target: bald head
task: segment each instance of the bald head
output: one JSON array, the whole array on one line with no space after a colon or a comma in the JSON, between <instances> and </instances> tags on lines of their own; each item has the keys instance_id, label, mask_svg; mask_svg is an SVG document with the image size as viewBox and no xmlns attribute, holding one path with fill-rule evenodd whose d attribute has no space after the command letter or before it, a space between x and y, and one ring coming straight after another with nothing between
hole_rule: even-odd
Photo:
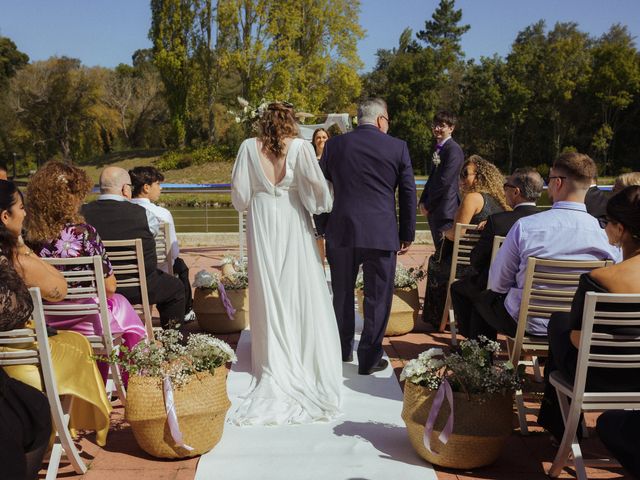
<instances>
[{"instance_id":1,"label":"bald head","mask_svg":"<svg viewBox=\"0 0 640 480\"><path fill-rule=\"evenodd\" d=\"M123 196L127 198L131 198L131 181L128 172L122 168L110 166L105 168L100 175L100 190L101 194L113 194Z\"/></svg>"}]
</instances>

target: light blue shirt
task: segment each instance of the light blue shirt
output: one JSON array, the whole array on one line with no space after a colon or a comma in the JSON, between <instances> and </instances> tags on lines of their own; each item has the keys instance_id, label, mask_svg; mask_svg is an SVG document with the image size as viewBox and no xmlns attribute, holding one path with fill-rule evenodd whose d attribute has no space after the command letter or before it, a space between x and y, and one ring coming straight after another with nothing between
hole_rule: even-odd
<instances>
[{"instance_id":1,"label":"light blue shirt","mask_svg":"<svg viewBox=\"0 0 640 480\"><path fill-rule=\"evenodd\" d=\"M150 231L155 238L159 232L160 228L160 221L150 210L146 209L145 210L148 224ZM123 196L115 194L100 194L97 200L106 200L125 201L130 202L130 200Z\"/></svg>"},{"instance_id":2,"label":"light blue shirt","mask_svg":"<svg viewBox=\"0 0 640 480\"><path fill-rule=\"evenodd\" d=\"M562 260L600 260L611 259L618 263L621 259L621 252L619 248L610 245L603 229L599 225L597 219L587 213L585 203L560 201L554 203L552 209L519 219L510 230L490 267L488 283L488 288L499 293L507 293L504 304L509 314L517 321L522 295L528 258L533 257ZM527 332L534 335L546 335L548 319L538 318L529 318Z\"/></svg>"}]
</instances>

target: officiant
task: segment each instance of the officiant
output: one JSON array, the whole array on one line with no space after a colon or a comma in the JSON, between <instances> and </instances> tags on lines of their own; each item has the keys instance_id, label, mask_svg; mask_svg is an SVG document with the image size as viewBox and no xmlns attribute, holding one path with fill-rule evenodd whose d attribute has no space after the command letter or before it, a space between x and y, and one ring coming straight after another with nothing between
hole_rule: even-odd
<instances>
[{"instance_id":1,"label":"officiant","mask_svg":"<svg viewBox=\"0 0 640 480\"><path fill-rule=\"evenodd\" d=\"M456 118L452 113L441 111L435 115L432 125L432 130L437 143L432 158L432 167L426 184L419 201L419 207L422 214L426 215L435 247L438 251L444 237L444 232L452 228L456 210L460 204L460 197L458 179L464 160L464 155L460 146L453 140L452 135L455 128Z\"/></svg>"}]
</instances>

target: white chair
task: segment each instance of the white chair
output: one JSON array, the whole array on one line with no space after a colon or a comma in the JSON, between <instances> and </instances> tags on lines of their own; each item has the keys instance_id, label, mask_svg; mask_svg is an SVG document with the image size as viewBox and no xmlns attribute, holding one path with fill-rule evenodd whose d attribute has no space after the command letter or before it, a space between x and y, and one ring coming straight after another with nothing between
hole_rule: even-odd
<instances>
[{"instance_id":1,"label":"white chair","mask_svg":"<svg viewBox=\"0 0 640 480\"><path fill-rule=\"evenodd\" d=\"M64 455L73 467L76 474L86 474L87 467L81 457L70 434L68 426L70 401L61 402L53 370L51 356L45 324L42 300L39 288L30 288L30 293L34 304L33 319L35 330L29 328L17 329L5 332L0 332L0 347L21 348L10 352L0 352L0 366L29 365L38 366L41 372L44 390L49 403L56 435L49 459L46 480L55 480L61 460Z\"/></svg>"},{"instance_id":2,"label":"white chair","mask_svg":"<svg viewBox=\"0 0 640 480\"><path fill-rule=\"evenodd\" d=\"M159 231L155 237L157 262L158 268L164 270L165 265L168 274L173 275L173 263L175 259L172 258L171 251L170 224L163 222L160 225Z\"/></svg>"},{"instance_id":3,"label":"white chair","mask_svg":"<svg viewBox=\"0 0 640 480\"><path fill-rule=\"evenodd\" d=\"M61 272L67 282L67 294L61 303L45 303L43 309L46 316L72 316L99 315L103 335L92 335L87 337L96 355L109 356L114 349L122 343L121 335L114 336L110 325L101 256L96 255L91 257L61 258L44 258L43 260L52 265L68 268ZM115 364L109 364L109 377L113 382L116 393L122 404L126 405L126 392L123 384L119 366ZM97 298L97 303L92 302L74 303L76 301L88 300ZM70 267L80 267L80 270L71 270Z\"/></svg>"},{"instance_id":4,"label":"white chair","mask_svg":"<svg viewBox=\"0 0 640 480\"><path fill-rule=\"evenodd\" d=\"M602 461L590 462L583 459L576 433L581 413L587 411L600 411L626 409L640 409L640 391L600 392L591 391L586 388L586 379L591 368L621 369L640 368L640 354L629 354L622 350L631 347L640 348L640 336L601 333L603 329L598 327L612 328L619 327L640 326L640 295L609 294L605 293L586 292L580 342L575 378L573 384L558 371L551 372L550 382L556 389L565 426L565 432L554 460L549 471L549 476L557 477L566 464L573 464L578 479L587 480L585 464L601 465ZM612 312L610 305L628 305L631 310L622 312ZM603 346L614 351L607 354L593 352ZM607 462L606 466L615 466L614 462ZM606 310L602 309L602 304L607 304Z\"/></svg>"},{"instance_id":5,"label":"white chair","mask_svg":"<svg viewBox=\"0 0 640 480\"><path fill-rule=\"evenodd\" d=\"M470 256L471 252L480 239L481 233L477 225L456 223L454 234L454 241L451 265L449 278L447 286L447 295L444 309L439 331L443 333L448 322L450 326L451 338L451 342L453 346L457 345L457 330L450 292L450 287L453 282L461 278L459 274L459 266L466 266L470 265Z\"/></svg>"},{"instance_id":6,"label":"white chair","mask_svg":"<svg viewBox=\"0 0 640 480\"><path fill-rule=\"evenodd\" d=\"M528 261L515 337L507 337L507 344L510 360L516 368L519 364L528 364L533 366L535 380L539 383L543 381L538 362L538 356L546 356L548 352L548 340L546 336L529 336L525 330L531 317L549 319L552 313L559 312L569 312L573 298L579 282L580 275L593 269L609 265L611 261L587 261L543 259L530 257ZM537 409L527 408L524 403L523 391L519 389L515 395L516 403L521 434L527 436L529 432L526 417L526 413L536 413ZM523 352L532 357L532 362L526 362L523 356Z\"/></svg>"},{"instance_id":7,"label":"white chair","mask_svg":"<svg viewBox=\"0 0 640 480\"><path fill-rule=\"evenodd\" d=\"M499 250L504 242L506 237L502 236L495 235L493 240L491 257L490 259L490 263L494 263L493 262Z\"/></svg>"},{"instance_id":8,"label":"white chair","mask_svg":"<svg viewBox=\"0 0 640 480\"><path fill-rule=\"evenodd\" d=\"M142 239L133 239L129 240L102 240L112 265L117 282L118 288L134 287L139 288L142 303L133 305L134 309L144 321L147 332L148 341L152 341L154 337L152 319L147 286L142 243Z\"/></svg>"}]
</instances>

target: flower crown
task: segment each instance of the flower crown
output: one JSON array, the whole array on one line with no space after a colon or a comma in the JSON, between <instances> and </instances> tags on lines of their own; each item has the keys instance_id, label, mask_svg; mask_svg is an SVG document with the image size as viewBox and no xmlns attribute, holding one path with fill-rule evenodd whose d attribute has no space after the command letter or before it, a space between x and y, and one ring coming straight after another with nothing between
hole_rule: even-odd
<instances>
[{"instance_id":1,"label":"flower crown","mask_svg":"<svg viewBox=\"0 0 640 480\"><path fill-rule=\"evenodd\" d=\"M249 122L253 122L259 120L267 110L278 110L274 106L278 104L283 106L288 109L294 110L294 105L286 101L267 101L263 98L256 107L251 106L247 100L242 97L237 97L238 102L242 108L242 111L236 113L230 110L230 113L235 114L236 123Z\"/></svg>"}]
</instances>

